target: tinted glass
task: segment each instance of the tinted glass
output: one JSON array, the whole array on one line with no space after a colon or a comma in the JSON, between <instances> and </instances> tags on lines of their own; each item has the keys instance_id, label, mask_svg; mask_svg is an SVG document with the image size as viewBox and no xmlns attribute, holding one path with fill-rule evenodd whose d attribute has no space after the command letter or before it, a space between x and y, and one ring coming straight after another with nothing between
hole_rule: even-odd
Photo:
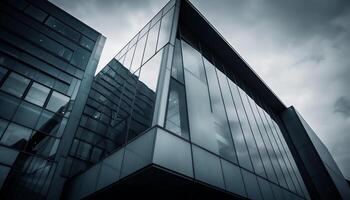
<instances>
[{"instance_id":1,"label":"tinted glass","mask_svg":"<svg viewBox=\"0 0 350 200\"><path fill-rule=\"evenodd\" d=\"M52 94L46 107L49 110L56 112L60 110L64 111L64 107L66 106L69 101L69 97L68 97L64 95L54 91Z\"/></svg>"},{"instance_id":2,"label":"tinted glass","mask_svg":"<svg viewBox=\"0 0 350 200\"><path fill-rule=\"evenodd\" d=\"M195 178L199 180L215 186L217 187L224 188L224 182L221 167L220 161L219 157L216 156L208 152L193 145L192 144L193 155L193 159L195 175Z\"/></svg>"},{"instance_id":3,"label":"tinted glass","mask_svg":"<svg viewBox=\"0 0 350 200\"><path fill-rule=\"evenodd\" d=\"M19 99L7 94L0 92L0 105L1 109L0 116L5 119L9 119L10 120L15 112L18 106L20 101Z\"/></svg>"},{"instance_id":4,"label":"tinted glass","mask_svg":"<svg viewBox=\"0 0 350 200\"><path fill-rule=\"evenodd\" d=\"M185 70L186 93L189 123L191 137L191 141L215 153L215 154L219 154L219 151L216 138L214 126L210 108L210 103L207 85L205 84L189 72Z\"/></svg>"},{"instance_id":5,"label":"tinted glass","mask_svg":"<svg viewBox=\"0 0 350 200\"><path fill-rule=\"evenodd\" d=\"M184 79L182 59L181 47L181 43L179 39L176 39L175 44L174 54L173 59L172 69L171 73L174 78L182 83L184 83Z\"/></svg>"},{"instance_id":6,"label":"tinted glass","mask_svg":"<svg viewBox=\"0 0 350 200\"><path fill-rule=\"evenodd\" d=\"M18 97L22 97L22 96L26 89L30 81L31 80L20 75L15 73L11 73L2 86L1 89L9 93Z\"/></svg>"},{"instance_id":7,"label":"tinted glass","mask_svg":"<svg viewBox=\"0 0 350 200\"><path fill-rule=\"evenodd\" d=\"M164 16L163 17L161 21L159 37L157 46L157 50L161 48L167 43L169 42L170 38L171 31L173 19L174 11L174 9L172 9Z\"/></svg>"},{"instance_id":8,"label":"tinted glass","mask_svg":"<svg viewBox=\"0 0 350 200\"><path fill-rule=\"evenodd\" d=\"M246 193L244 183L242 177L241 171L239 167L228 162L224 160L221 160L222 168L225 181L226 190L227 190L233 193L238 194L242 196L246 197Z\"/></svg>"},{"instance_id":9,"label":"tinted glass","mask_svg":"<svg viewBox=\"0 0 350 200\"><path fill-rule=\"evenodd\" d=\"M31 129L26 128L22 126L12 123L11 123L6 130L1 139L1 143L5 145L9 146L13 148L18 149L20 150L24 148L27 142L31 135Z\"/></svg>"},{"instance_id":10,"label":"tinted glass","mask_svg":"<svg viewBox=\"0 0 350 200\"><path fill-rule=\"evenodd\" d=\"M193 172L191 152L190 144L187 142L177 137L172 135L161 129L158 129L156 139L153 159L155 163L188 176L193 177Z\"/></svg>"},{"instance_id":11,"label":"tinted glass","mask_svg":"<svg viewBox=\"0 0 350 200\"><path fill-rule=\"evenodd\" d=\"M0 81L3 79L6 74L8 70L2 67L0 67Z\"/></svg>"},{"instance_id":12,"label":"tinted glass","mask_svg":"<svg viewBox=\"0 0 350 200\"><path fill-rule=\"evenodd\" d=\"M40 84L34 82L28 92L25 98L25 100L26 100L30 102L39 106L43 106L49 93L50 89Z\"/></svg>"},{"instance_id":13,"label":"tinted glass","mask_svg":"<svg viewBox=\"0 0 350 200\"><path fill-rule=\"evenodd\" d=\"M148 34L148 36L145 51L142 63L148 62L147 61L151 56L155 54L157 42L158 35L160 23L159 21L155 26L151 28Z\"/></svg>"},{"instance_id":14,"label":"tinted glass","mask_svg":"<svg viewBox=\"0 0 350 200\"><path fill-rule=\"evenodd\" d=\"M40 107L36 106L26 102L22 102L17 110L13 120L14 121L25 126L32 128L34 128L40 115L41 110Z\"/></svg>"},{"instance_id":15,"label":"tinted glass","mask_svg":"<svg viewBox=\"0 0 350 200\"><path fill-rule=\"evenodd\" d=\"M189 70L190 72L200 80L204 82L206 82L205 73L203 63L201 56L201 55L196 49L192 48L189 44L182 40L182 47L183 61L185 69Z\"/></svg>"},{"instance_id":16,"label":"tinted glass","mask_svg":"<svg viewBox=\"0 0 350 200\"><path fill-rule=\"evenodd\" d=\"M248 196L248 198L256 200L264 199L263 198L261 194L259 186L257 181L257 177L253 174L245 170L242 170L242 173L243 177L247 192Z\"/></svg>"},{"instance_id":17,"label":"tinted glass","mask_svg":"<svg viewBox=\"0 0 350 200\"><path fill-rule=\"evenodd\" d=\"M6 120L0 119L0 139L2 135L7 127L8 123Z\"/></svg>"},{"instance_id":18,"label":"tinted glass","mask_svg":"<svg viewBox=\"0 0 350 200\"><path fill-rule=\"evenodd\" d=\"M266 180L259 177L258 178L258 182L261 189L261 192L264 199L273 200L274 198L273 192L271 186L271 184L267 181Z\"/></svg>"},{"instance_id":19,"label":"tinted glass","mask_svg":"<svg viewBox=\"0 0 350 200\"><path fill-rule=\"evenodd\" d=\"M223 102L219 85L215 68L210 62L204 59L204 64L206 71L208 83L210 97L211 101L212 115L214 120L214 124L217 143L220 155L226 159L231 161L237 164L237 159L231 135Z\"/></svg>"},{"instance_id":20,"label":"tinted glass","mask_svg":"<svg viewBox=\"0 0 350 200\"><path fill-rule=\"evenodd\" d=\"M141 69L139 80L145 84L148 88L155 92L157 87L159 72L160 66L161 64L163 51L160 51L150 60L145 64L144 65Z\"/></svg>"},{"instance_id":21,"label":"tinted glass","mask_svg":"<svg viewBox=\"0 0 350 200\"><path fill-rule=\"evenodd\" d=\"M133 72L137 70L141 65L141 62L145 46L146 39L147 37L145 36L143 37L138 41L136 45L136 49L134 55L133 61L131 66L131 70L129 71Z\"/></svg>"},{"instance_id":22,"label":"tinted glass","mask_svg":"<svg viewBox=\"0 0 350 200\"><path fill-rule=\"evenodd\" d=\"M183 85L172 79L171 79L169 92L168 103L166 121L165 127L169 130L178 135L184 138L189 139L188 121L187 116L187 112L185 96L185 90Z\"/></svg>"}]
</instances>

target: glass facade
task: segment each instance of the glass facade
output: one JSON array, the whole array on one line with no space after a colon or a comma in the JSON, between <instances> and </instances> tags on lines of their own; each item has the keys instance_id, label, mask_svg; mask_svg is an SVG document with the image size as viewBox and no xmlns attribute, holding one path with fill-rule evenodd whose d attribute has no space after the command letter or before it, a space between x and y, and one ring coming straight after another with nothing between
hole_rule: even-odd
<instances>
[{"instance_id":1,"label":"glass facade","mask_svg":"<svg viewBox=\"0 0 350 200\"><path fill-rule=\"evenodd\" d=\"M73 18L48 2L20 0L21 1L1 1L0 22L0 131L0 199L46 199L58 162L58 157L57 153L63 139L64 132L67 131L66 126L74 113L75 101L82 102L81 97L78 101L79 91L89 90L80 86L84 77L93 77L93 72L89 74L85 71L94 71L96 66L87 67L88 61L94 54L95 44L100 34Z\"/></svg>"},{"instance_id":2,"label":"glass facade","mask_svg":"<svg viewBox=\"0 0 350 200\"><path fill-rule=\"evenodd\" d=\"M156 96L161 65L166 55L166 47L171 45L170 38L174 14L174 2L170 2L167 6L158 13L114 58L95 76L83 114L80 119L79 126L74 136L73 143L69 151L69 156L65 164L63 173L69 177L82 172L112 153L119 150L124 146L134 140L140 135L152 127L153 116L156 99ZM174 84L173 93L174 104L172 113L167 113L173 116L173 127L179 129L178 133L188 137L187 124L183 121L181 125L176 120L176 116L174 116L184 109L185 103L181 88ZM177 104L177 98L181 98L181 104ZM61 101L64 99L56 98Z\"/></svg>"}]
</instances>

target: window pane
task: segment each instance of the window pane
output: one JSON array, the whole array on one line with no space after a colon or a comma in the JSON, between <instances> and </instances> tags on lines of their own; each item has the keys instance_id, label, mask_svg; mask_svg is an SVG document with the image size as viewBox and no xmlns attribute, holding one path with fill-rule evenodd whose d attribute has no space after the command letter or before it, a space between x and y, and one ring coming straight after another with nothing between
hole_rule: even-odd
<instances>
[{"instance_id":1,"label":"window pane","mask_svg":"<svg viewBox=\"0 0 350 200\"><path fill-rule=\"evenodd\" d=\"M2 67L0 67L0 82L6 74L8 70Z\"/></svg>"},{"instance_id":2,"label":"window pane","mask_svg":"<svg viewBox=\"0 0 350 200\"><path fill-rule=\"evenodd\" d=\"M205 59L204 60L204 64L206 71L208 83L210 98L211 100L212 114L214 121L214 126L215 130L214 134L216 135L217 144L219 152L222 157L235 163L237 163L237 159L235 150L233 144L226 114L217 77L215 66Z\"/></svg>"},{"instance_id":3,"label":"window pane","mask_svg":"<svg viewBox=\"0 0 350 200\"><path fill-rule=\"evenodd\" d=\"M246 145L244 136L240 125L240 121L237 114L235 104L232 98L231 92L228 83L229 79L222 73L218 70L217 69L218 75L218 77L222 91L223 98L229 123L236 151L236 154L240 165L245 168L250 169L252 168L251 160L250 159L248 150Z\"/></svg>"},{"instance_id":4,"label":"window pane","mask_svg":"<svg viewBox=\"0 0 350 200\"><path fill-rule=\"evenodd\" d=\"M50 89L42 85L37 83L33 83L30 89L29 90L28 94L26 95L25 100L26 100L39 106L43 106L49 93Z\"/></svg>"},{"instance_id":5,"label":"window pane","mask_svg":"<svg viewBox=\"0 0 350 200\"><path fill-rule=\"evenodd\" d=\"M9 93L18 97L22 97L22 96L26 89L30 81L31 80L20 75L15 73L11 73L7 79L2 86L1 89Z\"/></svg>"},{"instance_id":6,"label":"window pane","mask_svg":"<svg viewBox=\"0 0 350 200\"><path fill-rule=\"evenodd\" d=\"M39 132L35 132L31 138L28 143L28 146L26 147L26 151L32 153L38 154L46 157L50 157L54 155L55 155L56 152L58 147L59 141L58 139L57 139L41 133Z\"/></svg>"},{"instance_id":7,"label":"window pane","mask_svg":"<svg viewBox=\"0 0 350 200\"><path fill-rule=\"evenodd\" d=\"M161 129L158 129L156 139L153 159L155 163L175 171L179 172L188 176L193 177L193 172L191 152L191 148L189 143Z\"/></svg>"},{"instance_id":8,"label":"window pane","mask_svg":"<svg viewBox=\"0 0 350 200\"><path fill-rule=\"evenodd\" d=\"M56 19L52 17L50 17L46 20L45 24L51 28L58 32L75 41L78 41L80 37L80 34L69 27Z\"/></svg>"},{"instance_id":9,"label":"window pane","mask_svg":"<svg viewBox=\"0 0 350 200\"><path fill-rule=\"evenodd\" d=\"M94 41L93 41L90 39L84 36L82 36L80 40L80 44L86 48L90 50L93 50L94 45Z\"/></svg>"},{"instance_id":10,"label":"window pane","mask_svg":"<svg viewBox=\"0 0 350 200\"><path fill-rule=\"evenodd\" d=\"M144 50L146 39L147 37L145 36L143 37L137 42L136 47L136 48L133 60L131 67L131 70L130 70L132 73L138 69L141 65L141 62Z\"/></svg>"},{"instance_id":11,"label":"window pane","mask_svg":"<svg viewBox=\"0 0 350 200\"><path fill-rule=\"evenodd\" d=\"M179 39L176 39L175 44L175 46L173 60L171 73L172 77L181 82L182 83L184 83L183 67L182 60L181 47L181 43Z\"/></svg>"},{"instance_id":12,"label":"window pane","mask_svg":"<svg viewBox=\"0 0 350 200\"><path fill-rule=\"evenodd\" d=\"M87 66L90 55L90 52L82 48L78 47L75 51L71 60L71 64L72 64L83 70L85 70L86 66Z\"/></svg>"},{"instance_id":13,"label":"window pane","mask_svg":"<svg viewBox=\"0 0 350 200\"><path fill-rule=\"evenodd\" d=\"M238 194L242 196L246 197L246 193L244 183L242 177L241 171L239 167L228 162L224 160L221 160L224 177L225 181L226 189L227 190L233 193Z\"/></svg>"},{"instance_id":14,"label":"window pane","mask_svg":"<svg viewBox=\"0 0 350 200\"><path fill-rule=\"evenodd\" d=\"M189 139L188 123L187 114L187 110L186 106L185 95L184 86L171 79L167 111L166 123L165 127L169 130L178 135L184 138Z\"/></svg>"},{"instance_id":15,"label":"window pane","mask_svg":"<svg viewBox=\"0 0 350 200\"><path fill-rule=\"evenodd\" d=\"M144 56L142 63L145 63L151 56L155 54L157 41L159 29L160 23L160 21L158 21L156 25L149 30L146 46Z\"/></svg>"},{"instance_id":16,"label":"window pane","mask_svg":"<svg viewBox=\"0 0 350 200\"><path fill-rule=\"evenodd\" d=\"M271 186L271 184L267 181L259 177L258 178L258 182L260 186L262 194L264 199L273 200L274 198L273 192Z\"/></svg>"},{"instance_id":17,"label":"window pane","mask_svg":"<svg viewBox=\"0 0 350 200\"><path fill-rule=\"evenodd\" d=\"M124 65L123 63L124 67L126 67L128 70L131 66L131 65L135 49L136 45L134 45L134 46L130 48L126 54L125 60L124 61Z\"/></svg>"},{"instance_id":18,"label":"window pane","mask_svg":"<svg viewBox=\"0 0 350 200\"><path fill-rule=\"evenodd\" d=\"M261 195L260 189L258 184L257 179L255 175L245 170L242 170L242 173L246 188L248 196L248 198L252 199L257 200L263 199Z\"/></svg>"},{"instance_id":19,"label":"window pane","mask_svg":"<svg viewBox=\"0 0 350 200\"><path fill-rule=\"evenodd\" d=\"M142 82L149 88L153 91L155 92L156 90L157 85L158 81L159 71L163 54L163 51L161 51L159 52L141 68L141 71L139 79Z\"/></svg>"},{"instance_id":20,"label":"window pane","mask_svg":"<svg viewBox=\"0 0 350 200\"><path fill-rule=\"evenodd\" d=\"M31 128L34 128L37 122L40 115L42 109L39 107L34 105L27 102L22 102L17 110L15 115L13 119L15 122Z\"/></svg>"},{"instance_id":21,"label":"window pane","mask_svg":"<svg viewBox=\"0 0 350 200\"><path fill-rule=\"evenodd\" d=\"M219 157L216 156L208 152L193 145L192 144L193 155L193 159L195 175L195 178L199 180L215 186L217 187L224 188L224 182Z\"/></svg>"},{"instance_id":22,"label":"window pane","mask_svg":"<svg viewBox=\"0 0 350 200\"><path fill-rule=\"evenodd\" d=\"M161 21L159 37L157 46L157 50L158 50L164 46L165 44L169 42L170 38L171 31L173 19L174 9L173 9L170 11L164 16L163 17Z\"/></svg>"},{"instance_id":23,"label":"window pane","mask_svg":"<svg viewBox=\"0 0 350 200\"><path fill-rule=\"evenodd\" d=\"M7 127L8 123L6 120L0 119L0 139L2 135Z\"/></svg>"},{"instance_id":24,"label":"window pane","mask_svg":"<svg viewBox=\"0 0 350 200\"><path fill-rule=\"evenodd\" d=\"M219 152L216 139L214 126L210 108L209 94L208 93L207 85L205 84L185 69L185 75L187 104L189 123L191 138L192 142L193 142L215 153L215 154L219 154Z\"/></svg>"},{"instance_id":25,"label":"window pane","mask_svg":"<svg viewBox=\"0 0 350 200\"><path fill-rule=\"evenodd\" d=\"M58 112L56 111L62 110L59 112L63 112L65 111L64 107L66 106L69 101L69 97L68 97L64 95L54 91L51 96L49 101L46 107L49 111L50 110L54 112Z\"/></svg>"},{"instance_id":26,"label":"window pane","mask_svg":"<svg viewBox=\"0 0 350 200\"><path fill-rule=\"evenodd\" d=\"M248 121L247 121L250 128L249 131L247 128L246 132L246 136L247 142L249 142L252 147L250 148L251 158L254 165L255 172L260 175L264 177L266 177L266 175L264 167L261 159L260 154L261 149L258 149L259 145L257 144L256 139L259 133L258 127L257 127L251 108L250 110L250 105L248 101L249 96L243 90L239 89L244 108L246 115Z\"/></svg>"},{"instance_id":27,"label":"window pane","mask_svg":"<svg viewBox=\"0 0 350 200\"><path fill-rule=\"evenodd\" d=\"M6 131L1 139L1 143L5 145L9 146L13 148L18 149L20 150L24 148L27 142L31 135L31 129L26 128L22 126L16 125L18 124L11 123L8 127Z\"/></svg>"},{"instance_id":28,"label":"window pane","mask_svg":"<svg viewBox=\"0 0 350 200\"><path fill-rule=\"evenodd\" d=\"M193 48L187 43L182 40L182 45L183 61L185 69L189 70L195 76L200 80L204 82L206 82L205 73L202 60L201 55L197 50Z\"/></svg>"},{"instance_id":29,"label":"window pane","mask_svg":"<svg viewBox=\"0 0 350 200\"><path fill-rule=\"evenodd\" d=\"M5 119L11 120L13 115L15 112L19 104L20 100L17 98L2 92L0 92L0 107L1 109L0 116Z\"/></svg>"}]
</instances>

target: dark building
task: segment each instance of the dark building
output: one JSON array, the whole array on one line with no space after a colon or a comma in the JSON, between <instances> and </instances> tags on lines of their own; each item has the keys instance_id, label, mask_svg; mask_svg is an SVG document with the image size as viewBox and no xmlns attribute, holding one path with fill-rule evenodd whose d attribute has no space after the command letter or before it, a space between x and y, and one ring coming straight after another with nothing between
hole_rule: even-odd
<instances>
[{"instance_id":1,"label":"dark building","mask_svg":"<svg viewBox=\"0 0 350 200\"><path fill-rule=\"evenodd\" d=\"M61 173L60 168L66 156L66 145L70 145L70 136L77 128L77 121L84 109L78 105L85 105L105 38L100 34L47 1L25 0L5 0L0 2L0 177L1 199L44 199L48 197L49 191L56 190L51 188L54 177Z\"/></svg>"},{"instance_id":2,"label":"dark building","mask_svg":"<svg viewBox=\"0 0 350 200\"><path fill-rule=\"evenodd\" d=\"M350 199L350 190L343 176L325 146L293 107L287 108L201 14L188 1L172 0L144 27L131 40L97 75L93 77L104 39L101 35L47 2L29 1L6 1L1 3L1 52L1 80L0 85L1 129L1 196L10 199L92 199L127 198L197 199L201 198L234 199ZM66 90L62 90L60 82L66 84Z\"/></svg>"}]
</instances>

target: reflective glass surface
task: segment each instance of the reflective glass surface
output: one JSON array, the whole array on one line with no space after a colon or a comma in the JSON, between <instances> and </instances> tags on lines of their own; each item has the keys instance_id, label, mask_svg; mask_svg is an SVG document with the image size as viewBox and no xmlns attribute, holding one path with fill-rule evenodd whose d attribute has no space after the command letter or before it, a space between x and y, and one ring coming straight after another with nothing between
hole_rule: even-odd
<instances>
[{"instance_id":1,"label":"reflective glass surface","mask_svg":"<svg viewBox=\"0 0 350 200\"><path fill-rule=\"evenodd\" d=\"M25 100L26 100L39 106L43 106L50 91L50 89L40 84L34 82L28 92L25 98Z\"/></svg>"},{"instance_id":2,"label":"reflective glass surface","mask_svg":"<svg viewBox=\"0 0 350 200\"><path fill-rule=\"evenodd\" d=\"M224 160L221 160L221 161L223 172L225 182L226 190L227 190L233 193L238 194L242 196L246 197L246 192L242 176L241 171L241 169L237 166Z\"/></svg>"},{"instance_id":3,"label":"reflective glass surface","mask_svg":"<svg viewBox=\"0 0 350 200\"><path fill-rule=\"evenodd\" d=\"M47 109L52 111L54 112L61 111L59 112L64 111L64 107L67 106L67 105L69 101L69 97L66 96L60 93L53 91L46 107Z\"/></svg>"},{"instance_id":4,"label":"reflective glass surface","mask_svg":"<svg viewBox=\"0 0 350 200\"><path fill-rule=\"evenodd\" d=\"M144 54L143 61L142 61L143 63L147 62L147 61L151 56L155 54L159 30L160 25L160 21L158 21L156 25L153 26L150 30L148 34L147 41Z\"/></svg>"},{"instance_id":5,"label":"reflective glass surface","mask_svg":"<svg viewBox=\"0 0 350 200\"><path fill-rule=\"evenodd\" d=\"M30 79L24 77L16 73L11 73L3 84L1 88L2 90L7 92L18 97L22 97L22 96L26 89L30 81Z\"/></svg>"},{"instance_id":6,"label":"reflective glass surface","mask_svg":"<svg viewBox=\"0 0 350 200\"><path fill-rule=\"evenodd\" d=\"M15 149L16 149L20 150L24 148L30 137L32 132L32 130L16 124L12 123L11 123L6 130L1 139L1 143L7 146L9 146Z\"/></svg>"},{"instance_id":7,"label":"reflective glass surface","mask_svg":"<svg viewBox=\"0 0 350 200\"><path fill-rule=\"evenodd\" d=\"M170 38L171 31L173 19L174 13L174 9L173 9L168 12L168 13L164 15L161 21L159 36L158 42L157 45L157 50L161 48L167 43L169 42Z\"/></svg>"},{"instance_id":8,"label":"reflective glass surface","mask_svg":"<svg viewBox=\"0 0 350 200\"><path fill-rule=\"evenodd\" d=\"M166 129L167 129L180 136L184 138L189 139L189 130L186 105L185 92L184 86L173 79L171 79L169 92L168 103L166 119L165 125Z\"/></svg>"}]
</instances>

